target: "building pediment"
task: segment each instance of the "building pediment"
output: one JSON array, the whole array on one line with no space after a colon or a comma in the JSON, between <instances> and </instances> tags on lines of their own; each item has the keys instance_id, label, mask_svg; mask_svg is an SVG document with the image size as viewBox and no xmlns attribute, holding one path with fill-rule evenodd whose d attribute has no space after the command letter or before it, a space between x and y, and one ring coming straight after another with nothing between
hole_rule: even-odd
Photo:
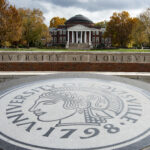
<instances>
[{"instance_id":1,"label":"building pediment","mask_svg":"<svg viewBox=\"0 0 150 150\"><path fill-rule=\"evenodd\" d=\"M90 28L86 26L78 24L78 25L73 26L68 28L67 30L70 31L101 31L98 29L94 28Z\"/></svg>"}]
</instances>

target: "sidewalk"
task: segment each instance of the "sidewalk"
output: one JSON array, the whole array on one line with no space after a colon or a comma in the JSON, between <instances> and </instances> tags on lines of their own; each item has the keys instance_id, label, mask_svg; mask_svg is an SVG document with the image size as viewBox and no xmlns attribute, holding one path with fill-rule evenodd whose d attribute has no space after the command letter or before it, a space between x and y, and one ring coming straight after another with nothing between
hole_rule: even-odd
<instances>
[{"instance_id":1,"label":"sidewalk","mask_svg":"<svg viewBox=\"0 0 150 150\"><path fill-rule=\"evenodd\" d=\"M0 82L3 82L7 80L16 79L32 76L36 76L47 75L58 73L60 74L61 73L67 73L65 72L41 72L37 71L35 72L0 72ZM150 72L145 72L147 73L143 72L86 72L88 73L92 73L90 74L94 73L102 75L106 75L117 76L124 77L132 79L140 80L145 82L150 83ZM75 71L74 73L76 73Z\"/></svg>"}]
</instances>

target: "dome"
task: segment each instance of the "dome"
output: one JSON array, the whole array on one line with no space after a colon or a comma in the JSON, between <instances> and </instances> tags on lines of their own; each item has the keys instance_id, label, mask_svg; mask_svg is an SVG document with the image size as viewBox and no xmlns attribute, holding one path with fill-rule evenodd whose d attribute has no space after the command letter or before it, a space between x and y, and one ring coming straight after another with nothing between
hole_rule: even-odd
<instances>
[{"instance_id":1,"label":"dome","mask_svg":"<svg viewBox=\"0 0 150 150\"><path fill-rule=\"evenodd\" d=\"M86 17L82 15L77 15L73 17L68 20L67 20L65 24L75 24L79 23L84 24L93 24L93 22L89 19Z\"/></svg>"}]
</instances>

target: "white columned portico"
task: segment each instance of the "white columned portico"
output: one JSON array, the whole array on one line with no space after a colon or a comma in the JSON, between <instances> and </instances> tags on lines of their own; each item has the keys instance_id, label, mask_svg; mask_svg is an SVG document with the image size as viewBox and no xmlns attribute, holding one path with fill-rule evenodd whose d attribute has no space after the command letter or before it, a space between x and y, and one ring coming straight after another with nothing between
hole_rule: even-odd
<instances>
[{"instance_id":1,"label":"white columned portico","mask_svg":"<svg viewBox=\"0 0 150 150\"><path fill-rule=\"evenodd\" d=\"M79 48L84 48L82 47L88 48L92 48L94 44L95 47L96 43L94 42L93 44L92 33L92 32L96 31L100 31L101 30L93 27L92 28L85 25L78 24L67 28L67 33L68 31L67 35L68 35L66 47Z\"/></svg>"},{"instance_id":2,"label":"white columned portico","mask_svg":"<svg viewBox=\"0 0 150 150\"><path fill-rule=\"evenodd\" d=\"M75 25L75 26L68 28L68 32L67 36L68 34L68 39L67 44L69 47L70 42L72 44L76 43L77 44L83 44L84 46L84 43L90 46L91 48L92 46L92 31L95 31L95 29L87 27L88 26L79 25ZM71 46L76 46L74 45L70 45Z\"/></svg>"}]
</instances>

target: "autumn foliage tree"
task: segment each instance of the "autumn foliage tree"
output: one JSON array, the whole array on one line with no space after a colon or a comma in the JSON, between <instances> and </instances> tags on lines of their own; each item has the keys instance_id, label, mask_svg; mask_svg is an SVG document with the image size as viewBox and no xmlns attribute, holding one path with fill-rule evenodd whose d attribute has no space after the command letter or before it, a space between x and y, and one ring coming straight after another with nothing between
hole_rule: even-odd
<instances>
[{"instance_id":1,"label":"autumn foliage tree","mask_svg":"<svg viewBox=\"0 0 150 150\"><path fill-rule=\"evenodd\" d=\"M133 28L132 33L132 37L133 43L135 47L142 48L142 50L144 46L148 41L148 37L145 31L145 27L143 23L140 19L136 18L138 19L136 20L134 25Z\"/></svg>"},{"instance_id":2,"label":"autumn foliage tree","mask_svg":"<svg viewBox=\"0 0 150 150\"><path fill-rule=\"evenodd\" d=\"M20 40L22 32L22 26L21 19L17 10L14 6L7 4L9 3L5 0L0 0L0 46L8 46L16 44Z\"/></svg>"},{"instance_id":3,"label":"autumn foliage tree","mask_svg":"<svg viewBox=\"0 0 150 150\"><path fill-rule=\"evenodd\" d=\"M57 17L53 17L50 21L50 28L55 27L56 28L60 25L64 25L66 21L66 19L64 18Z\"/></svg>"},{"instance_id":4,"label":"autumn foliage tree","mask_svg":"<svg viewBox=\"0 0 150 150\"><path fill-rule=\"evenodd\" d=\"M131 18L129 13L125 11L121 12L123 13L114 13L107 25L105 36L107 37L111 37L112 41L112 43L114 46L123 47L127 47L127 46L130 42L132 38L131 34L132 32L133 26L135 22L136 19L135 18Z\"/></svg>"},{"instance_id":5,"label":"autumn foliage tree","mask_svg":"<svg viewBox=\"0 0 150 150\"><path fill-rule=\"evenodd\" d=\"M139 19L142 23L145 29L143 33L147 36L144 37L147 38L148 44L150 47L150 8L148 8L145 12L141 13Z\"/></svg>"},{"instance_id":6,"label":"autumn foliage tree","mask_svg":"<svg viewBox=\"0 0 150 150\"><path fill-rule=\"evenodd\" d=\"M98 22L93 25L96 27L106 28L107 27L107 23L108 23L105 19L105 21Z\"/></svg>"},{"instance_id":7,"label":"autumn foliage tree","mask_svg":"<svg viewBox=\"0 0 150 150\"><path fill-rule=\"evenodd\" d=\"M7 21L8 23L7 28L8 26L6 36L8 41L12 44L14 45L18 45L17 44L21 38L22 34L22 24L21 19L18 12L16 8L12 6L10 6L9 9L9 18L8 16Z\"/></svg>"},{"instance_id":8,"label":"autumn foliage tree","mask_svg":"<svg viewBox=\"0 0 150 150\"><path fill-rule=\"evenodd\" d=\"M30 45L34 46L38 46L43 44L43 40L45 44L50 41L50 36L48 27L44 24L44 20L43 13L38 9L31 10L29 9L16 9L15 6L9 5L9 2L8 4L7 0L0 0L0 47L5 47L21 45L25 46L30 47Z\"/></svg>"},{"instance_id":9,"label":"autumn foliage tree","mask_svg":"<svg viewBox=\"0 0 150 150\"><path fill-rule=\"evenodd\" d=\"M7 28L7 24L6 20L7 22L6 17L7 13L8 3L4 0L0 0L0 43L1 45L4 40L4 35L5 35L7 31L6 32Z\"/></svg>"},{"instance_id":10,"label":"autumn foliage tree","mask_svg":"<svg viewBox=\"0 0 150 150\"><path fill-rule=\"evenodd\" d=\"M46 46L47 47L48 47L48 43L50 43L51 39L50 32L49 34L49 29L44 23L42 26L42 31L41 35L42 39L42 45Z\"/></svg>"},{"instance_id":11,"label":"autumn foliage tree","mask_svg":"<svg viewBox=\"0 0 150 150\"><path fill-rule=\"evenodd\" d=\"M42 44L42 40L45 39L50 39L49 31L47 26L44 24L44 20L43 13L38 9L31 10L29 9L19 9L19 13L21 17L23 26L22 27L22 33L21 44L22 44L28 47L33 46L38 46Z\"/></svg>"}]
</instances>

